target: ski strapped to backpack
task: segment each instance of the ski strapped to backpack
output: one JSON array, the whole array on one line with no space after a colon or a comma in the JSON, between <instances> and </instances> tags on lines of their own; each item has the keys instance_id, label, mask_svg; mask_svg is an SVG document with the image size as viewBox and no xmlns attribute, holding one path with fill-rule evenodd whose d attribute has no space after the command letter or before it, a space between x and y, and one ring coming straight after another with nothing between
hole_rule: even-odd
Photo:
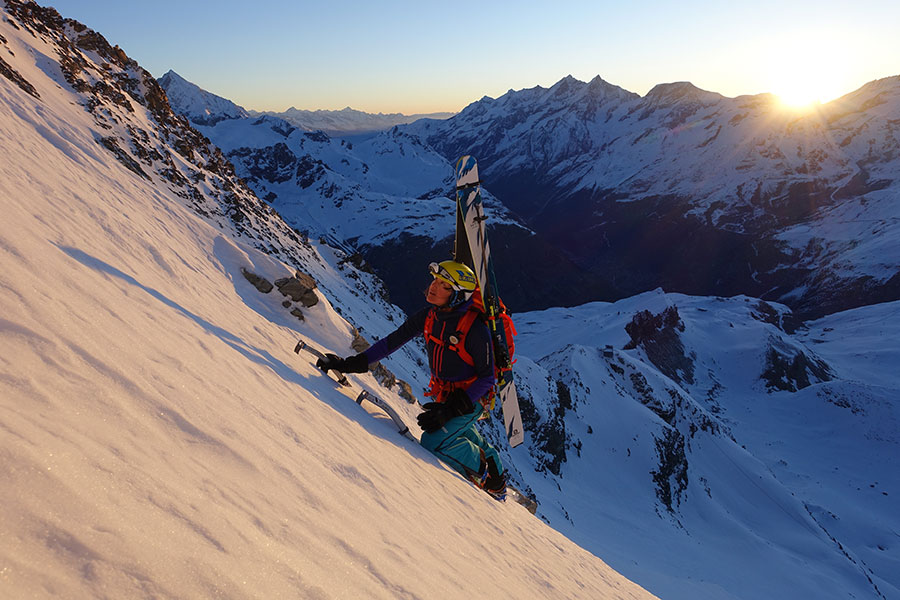
<instances>
[{"instance_id":1,"label":"ski strapped to backpack","mask_svg":"<svg viewBox=\"0 0 900 600\"><path fill-rule=\"evenodd\" d=\"M510 344L514 330L505 308L500 300L488 239L480 187L477 162L473 156L463 156L456 162L456 185L457 225L455 249L455 260L470 266L475 273L480 288L474 296L479 299L493 341L495 369L499 369L495 389L501 403L505 428L511 448L524 442L524 430L512 368L513 349Z\"/></svg>"}]
</instances>

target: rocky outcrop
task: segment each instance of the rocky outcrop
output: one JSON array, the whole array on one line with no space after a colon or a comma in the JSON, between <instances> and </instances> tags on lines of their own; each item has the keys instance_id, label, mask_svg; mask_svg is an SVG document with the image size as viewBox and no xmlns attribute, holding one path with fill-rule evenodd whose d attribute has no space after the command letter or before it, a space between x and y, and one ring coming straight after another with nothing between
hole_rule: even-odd
<instances>
[{"instance_id":1,"label":"rocky outcrop","mask_svg":"<svg viewBox=\"0 0 900 600\"><path fill-rule=\"evenodd\" d=\"M271 292L274 288L273 284L264 278L243 268L242 267L241 271L245 278L260 292L264 294Z\"/></svg>"},{"instance_id":2,"label":"rocky outcrop","mask_svg":"<svg viewBox=\"0 0 900 600\"><path fill-rule=\"evenodd\" d=\"M21 89L40 101L40 95L31 83L29 82L0 57L0 74L10 80ZM0 37L0 41L4 44L7 42Z\"/></svg>"},{"instance_id":3,"label":"rocky outcrop","mask_svg":"<svg viewBox=\"0 0 900 600\"><path fill-rule=\"evenodd\" d=\"M308 308L316 305L320 301L315 292L317 285L315 281L310 275L297 271L293 277L277 279L274 284L283 295L291 298L294 302L298 302Z\"/></svg>"},{"instance_id":4,"label":"rocky outcrop","mask_svg":"<svg viewBox=\"0 0 900 600\"><path fill-rule=\"evenodd\" d=\"M761 377L765 384L768 391L787 391L794 392L809 386L813 383L829 381L833 378L832 369L822 360L811 356L801 348L786 344L782 339L770 338L768 348L766 352L766 365Z\"/></svg>"},{"instance_id":5,"label":"rocky outcrop","mask_svg":"<svg viewBox=\"0 0 900 600\"><path fill-rule=\"evenodd\" d=\"M625 349L632 349L640 346L645 352L649 360L663 373L679 384L683 382L690 384L694 383L694 368L693 357L687 355L678 334L684 331L684 325L674 305L655 315L646 310L637 313L625 328L631 339Z\"/></svg>"},{"instance_id":6,"label":"rocky outcrop","mask_svg":"<svg viewBox=\"0 0 900 600\"><path fill-rule=\"evenodd\" d=\"M685 449L685 438L676 428L665 428L661 437L654 436L655 448L659 462L659 468L650 472L656 487L656 494L658 499L668 512L674 514L676 509L688 487L688 461Z\"/></svg>"},{"instance_id":7,"label":"rocky outcrop","mask_svg":"<svg viewBox=\"0 0 900 600\"><path fill-rule=\"evenodd\" d=\"M563 463L567 461L567 448L570 442L567 435L565 422L566 412L573 409L571 390L564 382L556 380L556 396L553 400L551 418L539 423L533 414L529 414L528 420L534 448L540 452L536 453L539 469L548 471L554 475L560 476ZM534 411L529 411L526 404L523 416Z\"/></svg>"}]
</instances>

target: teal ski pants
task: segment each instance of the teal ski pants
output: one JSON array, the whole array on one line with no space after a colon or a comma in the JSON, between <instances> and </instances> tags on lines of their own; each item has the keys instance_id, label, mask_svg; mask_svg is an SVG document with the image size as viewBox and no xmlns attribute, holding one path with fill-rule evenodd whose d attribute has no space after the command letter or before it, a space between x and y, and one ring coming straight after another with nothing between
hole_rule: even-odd
<instances>
[{"instance_id":1,"label":"teal ski pants","mask_svg":"<svg viewBox=\"0 0 900 600\"><path fill-rule=\"evenodd\" d=\"M479 475L481 471L481 456L483 451L485 458L492 457L499 470L502 474L503 469L499 454L495 448L486 441L476 428L476 424L484 409L479 406L472 414L452 418L440 429L431 433L422 433L420 444L469 480L474 475Z\"/></svg>"}]
</instances>

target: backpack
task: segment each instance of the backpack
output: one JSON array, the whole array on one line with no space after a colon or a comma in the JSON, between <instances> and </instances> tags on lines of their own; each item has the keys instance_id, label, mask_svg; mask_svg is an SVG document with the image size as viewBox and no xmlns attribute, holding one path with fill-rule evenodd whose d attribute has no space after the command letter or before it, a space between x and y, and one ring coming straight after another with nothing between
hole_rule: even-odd
<instances>
[{"instance_id":1,"label":"backpack","mask_svg":"<svg viewBox=\"0 0 900 600\"><path fill-rule=\"evenodd\" d=\"M465 342L467 335L476 319L480 319L487 325L491 335L494 364L495 384L491 391L480 401L489 410L494 409L496 392L505 385L512 367L515 348L514 337L517 333L512 319L502 299L498 298L499 313L492 317L486 314L480 292L473 295L474 299L473 303L458 323L458 329L451 338L451 343L445 347L455 353L467 364L474 367L474 360L465 349ZM448 393L454 389L468 387L476 378L455 382L444 382L432 376L429 390L425 395L434 397L440 403ZM424 330L425 339L443 346L443 341L431 336L435 320L434 312L430 311L426 319ZM506 341L504 350L502 341Z\"/></svg>"}]
</instances>

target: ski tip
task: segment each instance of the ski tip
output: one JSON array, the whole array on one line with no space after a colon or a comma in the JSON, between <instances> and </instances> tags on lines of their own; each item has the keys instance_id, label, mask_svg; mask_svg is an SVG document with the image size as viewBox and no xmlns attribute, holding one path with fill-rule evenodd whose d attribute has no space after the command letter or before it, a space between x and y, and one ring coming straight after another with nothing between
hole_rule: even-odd
<instances>
[{"instance_id":1,"label":"ski tip","mask_svg":"<svg viewBox=\"0 0 900 600\"><path fill-rule=\"evenodd\" d=\"M477 164L476 159L470 155L466 155L457 160L456 167L456 187L459 188L479 184Z\"/></svg>"},{"instance_id":2,"label":"ski tip","mask_svg":"<svg viewBox=\"0 0 900 600\"><path fill-rule=\"evenodd\" d=\"M476 164L476 160L473 156L469 155L464 155L459 158L456 163L456 169L458 173L461 170L467 170L472 165Z\"/></svg>"}]
</instances>

